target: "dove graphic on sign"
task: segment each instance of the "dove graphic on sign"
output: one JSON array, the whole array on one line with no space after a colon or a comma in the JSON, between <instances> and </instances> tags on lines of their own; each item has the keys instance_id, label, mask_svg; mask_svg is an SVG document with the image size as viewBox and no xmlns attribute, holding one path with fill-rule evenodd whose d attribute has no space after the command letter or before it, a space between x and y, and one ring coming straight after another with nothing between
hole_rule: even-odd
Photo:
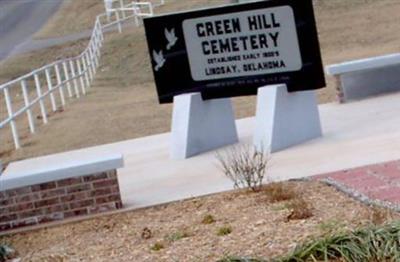
<instances>
[{"instance_id":1,"label":"dove graphic on sign","mask_svg":"<svg viewBox=\"0 0 400 262\"><path fill-rule=\"evenodd\" d=\"M161 50L158 52L154 50L153 51L153 59L156 63L156 65L154 69L155 71L159 71L159 69L161 69L166 61L165 57L164 59L163 51Z\"/></svg>"},{"instance_id":2,"label":"dove graphic on sign","mask_svg":"<svg viewBox=\"0 0 400 262\"><path fill-rule=\"evenodd\" d=\"M164 33L167 40L168 41L167 50L170 50L176 43L178 39L175 34L175 28L172 28L169 32L167 28L165 28Z\"/></svg>"}]
</instances>

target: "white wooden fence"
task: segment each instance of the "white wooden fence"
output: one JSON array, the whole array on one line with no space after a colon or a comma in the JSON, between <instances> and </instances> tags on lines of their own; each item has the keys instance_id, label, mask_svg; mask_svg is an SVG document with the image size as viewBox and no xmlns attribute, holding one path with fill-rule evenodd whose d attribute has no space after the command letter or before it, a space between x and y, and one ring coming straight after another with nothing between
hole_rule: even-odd
<instances>
[{"instance_id":1,"label":"white wooden fence","mask_svg":"<svg viewBox=\"0 0 400 262\"><path fill-rule=\"evenodd\" d=\"M48 124L48 111L56 112L61 105L62 109L71 98L78 98L86 93L90 87L96 73L101 55L101 48L104 42L104 34L105 30L115 25L121 33L123 22L133 18L138 26L142 17L153 15L153 4L149 2L131 2L128 5L108 10L108 16L106 12L97 16L91 37L87 47L81 54L75 57L59 60L35 70L25 75L8 82L0 85L0 94L3 93L4 97L4 101L0 101L0 103L5 103L6 110L5 115L5 119L0 116L0 130L10 126L14 144L17 150L21 147L16 118L26 115L28 121L29 129L32 134L36 132L33 110L37 107L39 107L40 114L39 118L44 124ZM18 101L13 101L21 91L23 100ZM110 21L112 17L115 21ZM102 23L105 19L106 17L106 22ZM0 142L4 145L4 141Z\"/></svg>"}]
</instances>

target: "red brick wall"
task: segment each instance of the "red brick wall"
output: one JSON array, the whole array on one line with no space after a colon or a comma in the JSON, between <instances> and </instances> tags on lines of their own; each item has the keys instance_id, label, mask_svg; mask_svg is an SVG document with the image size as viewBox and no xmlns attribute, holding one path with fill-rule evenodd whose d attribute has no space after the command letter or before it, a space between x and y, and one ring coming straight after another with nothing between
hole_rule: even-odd
<instances>
[{"instance_id":1,"label":"red brick wall","mask_svg":"<svg viewBox=\"0 0 400 262\"><path fill-rule=\"evenodd\" d=\"M0 191L0 231L8 230L54 221L62 220L68 218L104 212L122 208L122 205L116 170L85 176L61 180L3 191Z\"/></svg>"}]
</instances>

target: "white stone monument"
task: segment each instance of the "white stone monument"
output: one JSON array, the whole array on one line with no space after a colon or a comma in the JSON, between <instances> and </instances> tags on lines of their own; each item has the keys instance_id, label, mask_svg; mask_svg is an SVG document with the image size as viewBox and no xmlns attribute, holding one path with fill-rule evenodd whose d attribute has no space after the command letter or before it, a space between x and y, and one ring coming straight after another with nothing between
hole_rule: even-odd
<instances>
[{"instance_id":1,"label":"white stone monument","mask_svg":"<svg viewBox=\"0 0 400 262\"><path fill-rule=\"evenodd\" d=\"M185 159L195 155L238 142L238 137L230 98L221 99L203 100L199 92L180 95L174 97L174 101L171 136L171 150L170 155L172 159Z\"/></svg>"},{"instance_id":2,"label":"white stone monument","mask_svg":"<svg viewBox=\"0 0 400 262\"><path fill-rule=\"evenodd\" d=\"M285 84L266 86L258 89L256 119L256 123L254 137L254 144L258 150L266 150L272 153L307 141L321 136L322 134L319 114L315 92L313 91L304 91L292 93L288 92Z\"/></svg>"}]
</instances>

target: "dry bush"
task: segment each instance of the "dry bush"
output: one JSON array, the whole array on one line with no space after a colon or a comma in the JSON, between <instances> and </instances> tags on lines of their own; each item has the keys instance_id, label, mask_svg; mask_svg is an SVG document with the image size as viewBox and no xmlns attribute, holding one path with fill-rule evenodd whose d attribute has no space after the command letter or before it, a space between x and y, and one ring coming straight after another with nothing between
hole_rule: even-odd
<instances>
[{"instance_id":1,"label":"dry bush","mask_svg":"<svg viewBox=\"0 0 400 262\"><path fill-rule=\"evenodd\" d=\"M291 211L290 215L287 218L288 221L293 220L301 220L309 218L313 216L313 213L311 208L307 202L302 198L297 198L293 200L288 204L288 207Z\"/></svg>"},{"instance_id":2,"label":"dry bush","mask_svg":"<svg viewBox=\"0 0 400 262\"><path fill-rule=\"evenodd\" d=\"M278 202L291 200L295 198L296 197L296 193L293 186L287 183L279 182L275 182L269 184L265 186L263 190L265 193L269 201L274 202Z\"/></svg>"},{"instance_id":3,"label":"dry bush","mask_svg":"<svg viewBox=\"0 0 400 262\"><path fill-rule=\"evenodd\" d=\"M148 239L152 238L152 233L150 229L146 227L142 230L141 237L143 239Z\"/></svg>"},{"instance_id":4,"label":"dry bush","mask_svg":"<svg viewBox=\"0 0 400 262\"><path fill-rule=\"evenodd\" d=\"M264 150L258 151L253 146L247 145L238 145L231 148L222 153L218 152L216 156L220 164L222 170L227 177L233 181L235 188L248 188L255 192L259 191L261 189L263 180L266 174L268 164L270 159L269 154Z\"/></svg>"},{"instance_id":5,"label":"dry bush","mask_svg":"<svg viewBox=\"0 0 400 262\"><path fill-rule=\"evenodd\" d=\"M229 226L222 226L224 227L220 227L217 231L217 236L221 236L230 235L228 234L232 233L232 228Z\"/></svg>"},{"instance_id":6,"label":"dry bush","mask_svg":"<svg viewBox=\"0 0 400 262\"><path fill-rule=\"evenodd\" d=\"M391 212L387 209L381 208L374 206L372 209L370 214L369 215L369 220L370 220L372 224L379 225L381 225L387 222L391 217Z\"/></svg>"},{"instance_id":7,"label":"dry bush","mask_svg":"<svg viewBox=\"0 0 400 262\"><path fill-rule=\"evenodd\" d=\"M216 222L215 218L212 215L208 214L204 216L201 222L203 224L211 224Z\"/></svg>"},{"instance_id":8,"label":"dry bush","mask_svg":"<svg viewBox=\"0 0 400 262\"><path fill-rule=\"evenodd\" d=\"M18 252L8 245L4 244L0 244L0 262L11 261L20 261L16 259L19 257L18 256Z\"/></svg>"},{"instance_id":9,"label":"dry bush","mask_svg":"<svg viewBox=\"0 0 400 262\"><path fill-rule=\"evenodd\" d=\"M164 244L160 242L156 242L150 249L153 251L160 251L160 250L165 248Z\"/></svg>"}]
</instances>

